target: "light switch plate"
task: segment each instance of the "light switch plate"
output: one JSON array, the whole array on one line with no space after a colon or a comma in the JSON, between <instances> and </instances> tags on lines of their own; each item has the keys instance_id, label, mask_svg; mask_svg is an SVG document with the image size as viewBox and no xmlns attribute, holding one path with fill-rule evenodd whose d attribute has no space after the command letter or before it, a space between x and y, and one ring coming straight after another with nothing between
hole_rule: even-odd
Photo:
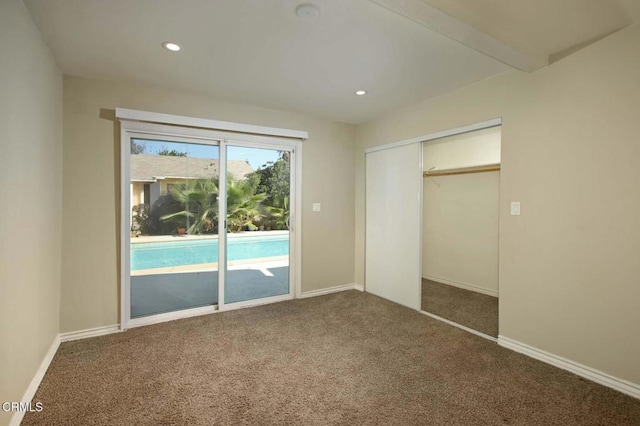
<instances>
[{"instance_id":1,"label":"light switch plate","mask_svg":"<svg viewBox=\"0 0 640 426\"><path fill-rule=\"evenodd\" d=\"M321 203L313 203L312 206L312 211L315 212L320 212L321 210Z\"/></svg>"},{"instance_id":2,"label":"light switch plate","mask_svg":"<svg viewBox=\"0 0 640 426\"><path fill-rule=\"evenodd\" d=\"M511 215L520 215L521 213L521 207L520 202L514 201L512 202L511 203L511 207L510 211Z\"/></svg>"}]
</instances>

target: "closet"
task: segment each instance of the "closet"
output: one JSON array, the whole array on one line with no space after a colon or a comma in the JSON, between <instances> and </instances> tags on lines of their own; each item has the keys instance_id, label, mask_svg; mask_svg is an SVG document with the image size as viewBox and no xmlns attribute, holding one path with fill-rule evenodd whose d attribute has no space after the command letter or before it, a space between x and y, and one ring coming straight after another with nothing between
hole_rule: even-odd
<instances>
[{"instance_id":1,"label":"closet","mask_svg":"<svg viewBox=\"0 0 640 426\"><path fill-rule=\"evenodd\" d=\"M365 288L368 292L422 312L433 317L494 340L498 333L498 246L501 119L369 149L366 154Z\"/></svg>"}]
</instances>

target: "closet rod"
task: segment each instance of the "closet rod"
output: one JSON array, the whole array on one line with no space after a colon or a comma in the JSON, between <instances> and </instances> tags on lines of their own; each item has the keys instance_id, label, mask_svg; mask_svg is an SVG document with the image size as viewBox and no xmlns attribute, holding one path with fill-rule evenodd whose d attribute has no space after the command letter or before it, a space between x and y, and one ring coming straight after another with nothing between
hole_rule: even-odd
<instances>
[{"instance_id":1,"label":"closet rod","mask_svg":"<svg viewBox=\"0 0 640 426\"><path fill-rule=\"evenodd\" d=\"M449 175L454 175L476 173L498 171L500 170L500 165L492 165L490 166L486 166L474 168L460 169L454 169L435 171L437 170L432 171L424 172L422 177L444 176Z\"/></svg>"}]
</instances>

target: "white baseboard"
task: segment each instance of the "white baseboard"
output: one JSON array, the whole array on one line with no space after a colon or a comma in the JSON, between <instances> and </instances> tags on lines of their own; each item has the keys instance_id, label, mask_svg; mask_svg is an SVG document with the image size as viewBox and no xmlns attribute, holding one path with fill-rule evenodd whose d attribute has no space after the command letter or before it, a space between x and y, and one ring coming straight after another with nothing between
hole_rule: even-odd
<instances>
[{"instance_id":1,"label":"white baseboard","mask_svg":"<svg viewBox=\"0 0 640 426\"><path fill-rule=\"evenodd\" d=\"M71 332L61 333L59 336L60 342L64 342L105 335L108 334L115 333L120 331L120 326L117 324L114 325L99 327Z\"/></svg>"},{"instance_id":2,"label":"white baseboard","mask_svg":"<svg viewBox=\"0 0 640 426\"><path fill-rule=\"evenodd\" d=\"M499 336L498 341L499 345L523 354L554 366L568 371L597 383L633 397L640 399L640 385L621 379L615 377L603 372L573 361L539 349L504 336Z\"/></svg>"},{"instance_id":3,"label":"white baseboard","mask_svg":"<svg viewBox=\"0 0 640 426\"><path fill-rule=\"evenodd\" d=\"M51 345L24 394L20 402L31 402L61 343L64 342L98 336L113 333L120 331L118 325L111 325L113 326L100 327L86 330L82 330L73 332L63 333L56 335ZM22 411L16 411L13 415L8 425L15 426L19 426L26 412Z\"/></svg>"},{"instance_id":4,"label":"white baseboard","mask_svg":"<svg viewBox=\"0 0 640 426\"><path fill-rule=\"evenodd\" d=\"M29 385L26 390L22 398L21 402L31 402L44 376L60 345L60 336L56 335L51 345ZM10 426L19 426L26 412L22 411L15 411L9 423Z\"/></svg>"},{"instance_id":5,"label":"white baseboard","mask_svg":"<svg viewBox=\"0 0 640 426\"><path fill-rule=\"evenodd\" d=\"M328 294L338 292L356 289L360 289L358 284L353 283L351 284L341 285L332 287L315 290L304 292L297 297L299 298L306 298L319 296Z\"/></svg>"},{"instance_id":6,"label":"white baseboard","mask_svg":"<svg viewBox=\"0 0 640 426\"><path fill-rule=\"evenodd\" d=\"M364 292L365 290L364 285L359 284L355 283L357 284L354 284L354 289L359 291Z\"/></svg>"},{"instance_id":7,"label":"white baseboard","mask_svg":"<svg viewBox=\"0 0 640 426\"><path fill-rule=\"evenodd\" d=\"M480 287L443 278L427 275L423 275L422 278L440 283L449 285L471 291L495 297L498 297L498 292L496 291Z\"/></svg>"}]
</instances>

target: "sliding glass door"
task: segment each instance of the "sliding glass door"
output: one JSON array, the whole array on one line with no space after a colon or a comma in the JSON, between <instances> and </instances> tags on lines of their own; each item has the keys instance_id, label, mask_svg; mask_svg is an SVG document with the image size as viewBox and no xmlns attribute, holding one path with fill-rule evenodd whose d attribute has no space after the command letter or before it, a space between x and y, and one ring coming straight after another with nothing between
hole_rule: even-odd
<instances>
[{"instance_id":1,"label":"sliding glass door","mask_svg":"<svg viewBox=\"0 0 640 426\"><path fill-rule=\"evenodd\" d=\"M218 194L220 165L219 146L179 142L168 140L155 140L132 138L130 144L130 193L131 205L130 228L130 299L131 319L199 307L216 305L218 301ZM250 169L238 167L237 174Z\"/></svg>"},{"instance_id":2,"label":"sliding glass door","mask_svg":"<svg viewBox=\"0 0 640 426\"><path fill-rule=\"evenodd\" d=\"M295 212L300 173L296 168L296 155L301 145L285 138L244 135L242 141L236 141L237 134L222 132L135 123L126 123L133 129L123 131L122 144L122 280L121 313L123 328L246 306L289 299L294 297L294 284L300 280L300 238L295 233Z\"/></svg>"},{"instance_id":3,"label":"sliding glass door","mask_svg":"<svg viewBox=\"0 0 640 426\"><path fill-rule=\"evenodd\" d=\"M226 268L224 292L224 303L229 304L290 294L290 263L291 163L292 149L279 149L257 148L246 145L227 145L226 150L227 180L226 189ZM236 171L248 167L254 171L240 178Z\"/></svg>"}]
</instances>

